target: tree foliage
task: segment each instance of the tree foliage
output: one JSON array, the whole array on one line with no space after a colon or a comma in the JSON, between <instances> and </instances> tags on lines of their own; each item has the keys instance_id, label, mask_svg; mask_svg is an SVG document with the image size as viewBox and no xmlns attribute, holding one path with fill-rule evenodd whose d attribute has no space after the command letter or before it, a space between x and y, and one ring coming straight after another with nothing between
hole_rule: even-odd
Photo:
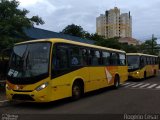
<instances>
[{"instance_id":1,"label":"tree foliage","mask_svg":"<svg viewBox=\"0 0 160 120\"><path fill-rule=\"evenodd\" d=\"M62 33L67 34L74 36L75 36L87 39L94 40L96 45L117 49L123 50L129 53L134 52L138 52L150 54L154 54L156 55L158 54L158 50L157 45L156 38L155 38L151 40L147 40L141 45L130 45L122 43L121 43L118 41L119 37L117 37L106 39L102 36L99 35L95 33L96 34L91 34L86 31L80 26L74 25L76 24L73 24L69 25L62 30Z\"/></svg>"},{"instance_id":2,"label":"tree foliage","mask_svg":"<svg viewBox=\"0 0 160 120\"><path fill-rule=\"evenodd\" d=\"M86 35L89 35L87 34L86 33L81 26L75 25L76 24L72 24L67 26L62 30L61 34L62 33L70 35L79 37L84 38L85 38Z\"/></svg>"},{"instance_id":3,"label":"tree foliage","mask_svg":"<svg viewBox=\"0 0 160 120\"><path fill-rule=\"evenodd\" d=\"M104 39L105 38L97 40L95 44L100 46L112 48L117 49L121 49L121 45L118 41L119 38L117 37L114 38Z\"/></svg>"},{"instance_id":4,"label":"tree foliage","mask_svg":"<svg viewBox=\"0 0 160 120\"><path fill-rule=\"evenodd\" d=\"M26 28L28 28L35 25L44 24L44 22L40 17L36 16L34 16L30 18L27 17L27 15L29 12L28 10L24 9L22 10L18 8L19 4L19 2L15 0L0 0L0 37L0 50L8 47L13 45L13 43L18 42L22 40L22 38L26 38L26 36L23 29Z\"/></svg>"},{"instance_id":5,"label":"tree foliage","mask_svg":"<svg viewBox=\"0 0 160 120\"><path fill-rule=\"evenodd\" d=\"M140 50L144 53L149 54L158 55L159 51L160 48L157 47L158 43L157 45L157 38L152 38L151 40L147 40L140 46Z\"/></svg>"}]
</instances>

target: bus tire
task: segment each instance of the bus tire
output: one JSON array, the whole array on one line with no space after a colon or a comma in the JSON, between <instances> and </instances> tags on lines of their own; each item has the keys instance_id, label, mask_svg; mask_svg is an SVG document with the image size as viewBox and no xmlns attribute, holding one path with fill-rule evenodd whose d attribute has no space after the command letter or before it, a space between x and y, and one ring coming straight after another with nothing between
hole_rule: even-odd
<instances>
[{"instance_id":1,"label":"bus tire","mask_svg":"<svg viewBox=\"0 0 160 120\"><path fill-rule=\"evenodd\" d=\"M144 75L144 79L145 81L147 77L146 72L145 70Z\"/></svg>"},{"instance_id":2,"label":"bus tire","mask_svg":"<svg viewBox=\"0 0 160 120\"><path fill-rule=\"evenodd\" d=\"M81 82L74 82L73 86L72 87L72 100L77 100L81 98L83 94L83 86L79 83Z\"/></svg>"},{"instance_id":3,"label":"bus tire","mask_svg":"<svg viewBox=\"0 0 160 120\"><path fill-rule=\"evenodd\" d=\"M157 72L158 71L154 70L154 75L152 76L157 76Z\"/></svg>"},{"instance_id":4,"label":"bus tire","mask_svg":"<svg viewBox=\"0 0 160 120\"><path fill-rule=\"evenodd\" d=\"M114 88L117 89L119 88L120 84L120 79L118 75L116 75L114 81Z\"/></svg>"}]
</instances>

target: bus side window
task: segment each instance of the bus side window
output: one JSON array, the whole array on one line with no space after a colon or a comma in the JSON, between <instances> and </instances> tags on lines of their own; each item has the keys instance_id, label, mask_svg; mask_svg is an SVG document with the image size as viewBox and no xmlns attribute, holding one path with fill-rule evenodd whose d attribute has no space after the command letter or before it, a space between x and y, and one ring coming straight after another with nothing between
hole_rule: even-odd
<instances>
[{"instance_id":1,"label":"bus side window","mask_svg":"<svg viewBox=\"0 0 160 120\"><path fill-rule=\"evenodd\" d=\"M152 57L150 57L150 63L152 66Z\"/></svg>"},{"instance_id":2,"label":"bus side window","mask_svg":"<svg viewBox=\"0 0 160 120\"><path fill-rule=\"evenodd\" d=\"M105 51L102 52L102 57L103 65L109 65L110 63L110 53Z\"/></svg>"},{"instance_id":3,"label":"bus side window","mask_svg":"<svg viewBox=\"0 0 160 120\"><path fill-rule=\"evenodd\" d=\"M152 60L151 57L149 57L150 65L152 64Z\"/></svg>"},{"instance_id":4,"label":"bus side window","mask_svg":"<svg viewBox=\"0 0 160 120\"><path fill-rule=\"evenodd\" d=\"M151 64L150 63L149 57L147 57L147 65Z\"/></svg>"},{"instance_id":5,"label":"bus side window","mask_svg":"<svg viewBox=\"0 0 160 120\"><path fill-rule=\"evenodd\" d=\"M75 46L74 47L70 47L70 58L69 56L70 60L70 63L71 67L76 66L80 66L82 64L81 59L81 57L79 47Z\"/></svg>"},{"instance_id":6,"label":"bus side window","mask_svg":"<svg viewBox=\"0 0 160 120\"><path fill-rule=\"evenodd\" d=\"M145 58L142 56L141 55L140 62L140 66L143 67L144 67L145 63Z\"/></svg>"},{"instance_id":7,"label":"bus side window","mask_svg":"<svg viewBox=\"0 0 160 120\"><path fill-rule=\"evenodd\" d=\"M59 70L67 69L69 66L68 52L68 48L67 50L66 46L58 46L56 50L56 56L55 63L55 67L58 71Z\"/></svg>"},{"instance_id":8,"label":"bus side window","mask_svg":"<svg viewBox=\"0 0 160 120\"><path fill-rule=\"evenodd\" d=\"M155 58L151 57L151 62L152 66L154 63L154 59Z\"/></svg>"},{"instance_id":9,"label":"bus side window","mask_svg":"<svg viewBox=\"0 0 160 120\"><path fill-rule=\"evenodd\" d=\"M92 57L91 50L89 48L87 51L88 58L87 56L88 60L87 63L88 65L92 65Z\"/></svg>"},{"instance_id":10,"label":"bus side window","mask_svg":"<svg viewBox=\"0 0 160 120\"><path fill-rule=\"evenodd\" d=\"M126 58L125 54L119 54L119 64L122 65L126 65Z\"/></svg>"},{"instance_id":11,"label":"bus side window","mask_svg":"<svg viewBox=\"0 0 160 120\"><path fill-rule=\"evenodd\" d=\"M156 63L156 58L154 56L153 61L154 66Z\"/></svg>"},{"instance_id":12,"label":"bus side window","mask_svg":"<svg viewBox=\"0 0 160 120\"><path fill-rule=\"evenodd\" d=\"M118 63L118 61L119 57L117 53L112 53L111 56L111 65L117 65Z\"/></svg>"},{"instance_id":13,"label":"bus side window","mask_svg":"<svg viewBox=\"0 0 160 120\"><path fill-rule=\"evenodd\" d=\"M144 60L144 65L148 64L147 63L145 55L143 58Z\"/></svg>"},{"instance_id":14,"label":"bus side window","mask_svg":"<svg viewBox=\"0 0 160 120\"><path fill-rule=\"evenodd\" d=\"M155 64L158 64L158 58L155 58Z\"/></svg>"},{"instance_id":15,"label":"bus side window","mask_svg":"<svg viewBox=\"0 0 160 120\"><path fill-rule=\"evenodd\" d=\"M79 51L81 51L81 57L82 55L81 60L82 65L86 66L87 64L87 59L88 61L87 56L87 49L83 48Z\"/></svg>"},{"instance_id":16,"label":"bus side window","mask_svg":"<svg viewBox=\"0 0 160 120\"><path fill-rule=\"evenodd\" d=\"M91 50L91 53L90 54L92 59L90 60L92 61L91 64L94 65L101 65L101 62L100 51L96 50Z\"/></svg>"}]
</instances>

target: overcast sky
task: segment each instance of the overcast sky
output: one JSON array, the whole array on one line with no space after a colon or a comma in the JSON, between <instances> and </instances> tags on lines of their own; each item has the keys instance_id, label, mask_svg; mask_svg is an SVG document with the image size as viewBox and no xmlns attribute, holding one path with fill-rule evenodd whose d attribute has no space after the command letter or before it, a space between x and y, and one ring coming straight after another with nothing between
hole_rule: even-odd
<instances>
[{"instance_id":1,"label":"overcast sky","mask_svg":"<svg viewBox=\"0 0 160 120\"><path fill-rule=\"evenodd\" d=\"M96 31L96 19L100 14L104 14L105 11L110 9L116 6L120 8L122 13L123 12L131 12L133 24L132 23L133 31L133 37L142 40L151 38L151 35L154 33L156 37L160 37L160 0L118 0L115 2L116 0L19 0L20 2L20 8L25 8L30 11L29 16L38 15L45 21L45 24L37 27L57 32L61 31L63 28L70 24L74 23L74 24L82 26L85 30L91 33L95 33Z\"/></svg>"}]
</instances>

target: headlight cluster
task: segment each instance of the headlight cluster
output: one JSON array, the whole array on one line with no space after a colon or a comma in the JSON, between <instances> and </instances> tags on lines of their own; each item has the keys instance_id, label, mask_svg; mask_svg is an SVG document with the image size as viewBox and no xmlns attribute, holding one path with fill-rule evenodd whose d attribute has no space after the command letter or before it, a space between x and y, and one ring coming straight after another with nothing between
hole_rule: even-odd
<instances>
[{"instance_id":1,"label":"headlight cluster","mask_svg":"<svg viewBox=\"0 0 160 120\"><path fill-rule=\"evenodd\" d=\"M11 89L7 83L6 85L6 89L11 90Z\"/></svg>"},{"instance_id":2,"label":"headlight cluster","mask_svg":"<svg viewBox=\"0 0 160 120\"><path fill-rule=\"evenodd\" d=\"M39 91L47 87L48 86L48 82L47 82L45 83L44 83L39 86L34 90Z\"/></svg>"}]
</instances>

